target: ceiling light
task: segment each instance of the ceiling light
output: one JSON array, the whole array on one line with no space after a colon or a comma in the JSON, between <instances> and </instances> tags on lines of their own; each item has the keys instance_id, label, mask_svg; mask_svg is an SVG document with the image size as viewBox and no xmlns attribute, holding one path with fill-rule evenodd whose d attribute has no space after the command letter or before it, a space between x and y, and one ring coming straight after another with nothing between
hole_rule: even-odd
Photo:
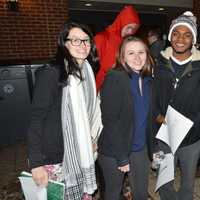
<instances>
[{"instance_id":1,"label":"ceiling light","mask_svg":"<svg viewBox=\"0 0 200 200\"><path fill-rule=\"evenodd\" d=\"M166 9L162 7L161 7L157 9L160 11L164 11Z\"/></svg>"},{"instance_id":2,"label":"ceiling light","mask_svg":"<svg viewBox=\"0 0 200 200\"><path fill-rule=\"evenodd\" d=\"M85 6L90 7L93 5L90 3L86 3Z\"/></svg>"}]
</instances>

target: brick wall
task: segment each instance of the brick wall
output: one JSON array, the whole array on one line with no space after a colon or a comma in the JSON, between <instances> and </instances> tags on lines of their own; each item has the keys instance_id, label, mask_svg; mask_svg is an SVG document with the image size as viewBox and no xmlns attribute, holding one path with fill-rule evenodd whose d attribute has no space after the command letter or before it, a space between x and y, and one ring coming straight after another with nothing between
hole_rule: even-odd
<instances>
[{"instance_id":1,"label":"brick wall","mask_svg":"<svg viewBox=\"0 0 200 200\"><path fill-rule=\"evenodd\" d=\"M18 0L18 11L16 12L9 10L6 1L8 0L0 0L0 61L5 60L38 60L47 59L54 56L56 50L57 36L61 29L64 23L68 18L68 5L67 0Z\"/></svg>"}]
</instances>

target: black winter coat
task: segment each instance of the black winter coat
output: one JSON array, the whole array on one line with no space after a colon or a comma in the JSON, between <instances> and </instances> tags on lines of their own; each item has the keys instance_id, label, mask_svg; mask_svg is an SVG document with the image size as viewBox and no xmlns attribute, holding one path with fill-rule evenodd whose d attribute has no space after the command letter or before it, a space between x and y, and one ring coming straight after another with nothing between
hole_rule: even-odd
<instances>
[{"instance_id":1,"label":"black winter coat","mask_svg":"<svg viewBox=\"0 0 200 200\"><path fill-rule=\"evenodd\" d=\"M101 105L102 115L103 129L98 142L98 152L107 156L115 158L119 167L129 163L129 156L131 152L132 148L133 137L134 119L134 99L132 95L131 86L131 80L127 72L114 69L110 71L107 75L101 90ZM151 122L149 121L148 131L146 132L147 136L147 145L149 154L151 159L152 152L151 147L152 149L153 136L152 138L150 127L151 129ZM149 120L151 117L149 113Z\"/></svg>"},{"instance_id":2,"label":"black winter coat","mask_svg":"<svg viewBox=\"0 0 200 200\"><path fill-rule=\"evenodd\" d=\"M28 157L29 165L31 169L37 167L49 164L54 164L62 162L63 156L63 141L61 119L61 105L62 89L59 85L58 81L59 75L58 71L54 67L45 67L37 71L36 76L36 81L34 91L34 95L32 103L31 116L30 127L28 133Z\"/></svg>"},{"instance_id":3,"label":"black winter coat","mask_svg":"<svg viewBox=\"0 0 200 200\"><path fill-rule=\"evenodd\" d=\"M200 52L194 49L193 55L193 59L186 69L183 75L179 80L177 84L176 82L175 75L169 58L172 51L169 47L161 56L158 61L158 66L155 72L155 76L154 81L156 97L155 98L156 106L156 110L154 110L154 113L165 115L167 110L168 105L170 105L179 112L194 122L193 126L188 133L183 141L182 140L181 147L186 146L194 143L200 139ZM177 85L175 88L175 84Z\"/></svg>"}]
</instances>

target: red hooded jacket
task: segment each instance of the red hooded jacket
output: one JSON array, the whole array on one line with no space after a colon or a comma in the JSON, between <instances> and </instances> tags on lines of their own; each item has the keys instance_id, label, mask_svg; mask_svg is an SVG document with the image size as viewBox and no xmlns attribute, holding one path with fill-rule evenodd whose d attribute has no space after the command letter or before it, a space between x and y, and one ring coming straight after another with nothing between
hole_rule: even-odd
<instances>
[{"instance_id":1,"label":"red hooded jacket","mask_svg":"<svg viewBox=\"0 0 200 200\"><path fill-rule=\"evenodd\" d=\"M112 68L114 63L115 63L116 55L120 44L122 40L121 33L122 28L128 24L134 23L136 24L140 24L140 20L138 15L134 8L131 6L126 6L118 15L112 24L105 29L105 31L96 34L95 39L97 50L100 61L100 69L96 77L97 90L99 90L104 80L104 78L108 70Z\"/></svg>"}]
</instances>

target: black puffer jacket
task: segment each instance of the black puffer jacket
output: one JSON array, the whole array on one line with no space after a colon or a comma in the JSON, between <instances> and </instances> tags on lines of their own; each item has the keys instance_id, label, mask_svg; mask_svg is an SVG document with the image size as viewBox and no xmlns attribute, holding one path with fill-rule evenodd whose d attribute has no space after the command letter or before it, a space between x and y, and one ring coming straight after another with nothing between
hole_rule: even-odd
<instances>
[{"instance_id":1,"label":"black puffer jacket","mask_svg":"<svg viewBox=\"0 0 200 200\"><path fill-rule=\"evenodd\" d=\"M192 61L187 67L182 77L180 78L176 88L174 86L176 81L174 72L171 65L170 58L172 54L172 48L170 47L161 53L161 56L158 61L158 66L155 70L155 78L154 82L156 94L156 104L157 110L153 111L159 114L165 115L167 110L168 105L170 105L182 114L190 119L194 122L193 126L182 142L180 147L189 145L194 143L200 139L200 51L194 48L192 51L193 55Z\"/></svg>"}]
</instances>

